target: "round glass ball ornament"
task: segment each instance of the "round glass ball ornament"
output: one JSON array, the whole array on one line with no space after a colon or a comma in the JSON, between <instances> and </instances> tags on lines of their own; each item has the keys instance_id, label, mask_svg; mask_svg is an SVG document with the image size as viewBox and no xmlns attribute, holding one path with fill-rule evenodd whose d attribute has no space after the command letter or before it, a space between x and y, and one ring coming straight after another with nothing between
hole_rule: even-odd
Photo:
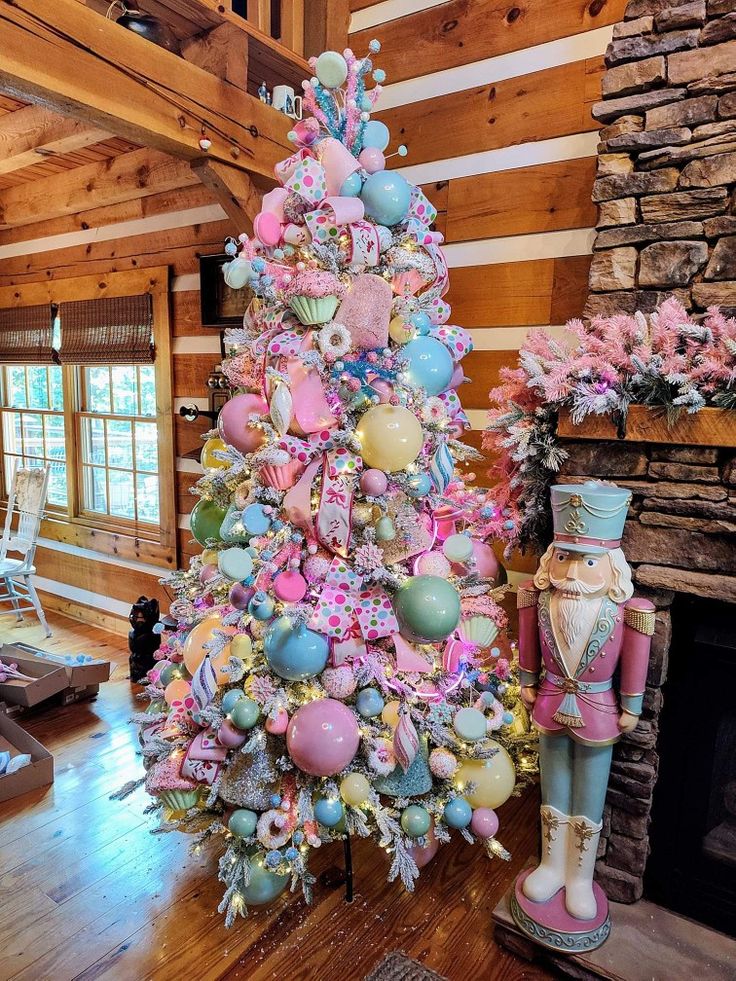
<instances>
[{"instance_id":1,"label":"round glass ball ornament","mask_svg":"<svg viewBox=\"0 0 736 981\"><path fill-rule=\"evenodd\" d=\"M450 583L436 576L420 575L409 579L394 593L393 604L400 627L400 632L408 639L423 643L434 643L446 639L458 625L461 612L460 597L455 587Z\"/></svg>"},{"instance_id":2,"label":"round glass ball ornament","mask_svg":"<svg viewBox=\"0 0 736 981\"><path fill-rule=\"evenodd\" d=\"M450 827L456 829L466 828L472 821L473 811L469 803L463 797L457 797L447 802L443 811L443 821Z\"/></svg>"},{"instance_id":3,"label":"round glass ball ornament","mask_svg":"<svg viewBox=\"0 0 736 981\"><path fill-rule=\"evenodd\" d=\"M324 636L308 629L303 623L295 628L287 617L283 616L275 620L269 627L264 638L264 653L272 670L280 677L290 681L301 681L319 674L325 667L329 652L328 642Z\"/></svg>"},{"instance_id":4,"label":"round glass ball ornament","mask_svg":"<svg viewBox=\"0 0 736 981\"><path fill-rule=\"evenodd\" d=\"M365 718L372 718L381 715L385 704L383 697L377 689L370 688L366 688L359 691L356 701L356 708L359 714Z\"/></svg>"},{"instance_id":5,"label":"round glass ball ornament","mask_svg":"<svg viewBox=\"0 0 736 981\"><path fill-rule=\"evenodd\" d=\"M429 813L425 808L418 805L410 805L402 811L400 822L403 830L409 837L418 838L427 834L431 825L431 818Z\"/></svg>"},{"instance_id":6,"label":"round glass ball ornament","mask_svg":"<svg viewBox=\"0 0 736 981\"><path fill-rule=\"evenodd\" d=\"M229 714L237 703L240 700L244 697L244 693L242 689L231 689L224 694L222 701L222 710L225 715Z\"/></svg>"},{"instance_id":7,"label":"round glass ball ornament","mask_svg":"<svg viewBox=\"0 0 736 981\"><path fill-rule=\"evenodd\" d=\"M388 485L388 478L382 470L370 469L363 472L360 478L360 488L368 497L378 497L382 495L386 492Z\"/></svg>"},{"instance_id":8,"label":"round glass ball ornament","mask_svg":"<svg viewBox=\"0 0 736 981\"><path fill-rule=\"evenodd\" d=\"M361 454L365 464L369 467L392 473L402 470L414 462L421 450L423 442L423 434L421 426L415 415L409 410L401 406L383 404L371 408L361 418L356 429L356 433L361 446Z\"/></svg>"},{"instance_id":9,"label":"round glass ball ornament","mask_svg":"<svg viewBox=\"0 0 736 981\"><path fill-rule=\"evenodd\" d=\"M236 702L229 714L230 720L233 726L240 730L247 730L253 728L256 724L260 715L260 709L257 703L252 699L247 697L243 697Z\"/></svg>"},{"instance_id":10,"label":"round glass ball ornament","mask_svg":"<svg viewBox=\"0 0 736 981\"><path fill-rule=\"evenodd\" d=\"M292 717L286 735L288 752L295 764L303 771L314 776L332 776L342 771L352 760L357 752L360 741L360 733L357 720L351 709L335 699L317 699L301 706Z\"/></svg>"},{"instance_id":11,"label":"round glass ball ornament","mask_svg":"<svg viewBox=\"0 0 736 981\"><path fill-rule=\"evenodd\" d=\"M315 819L324 826L330 828L334 827L340 823L344 816L344 808L342 802L336 798L320 798L315 803L313 809Z\"/></svg>"},{"instance_id":12,"label":"round glass ball ornament","mask_svg":"<svg viewBox=\"0 0 736 981\"><path fill-rule=\"evenodd\" d=\"M494 837L499 827L499 820L494 810L490 808L481 807L476 809L473 813L471 824L471 829L480 839L489 839Z\"/></svg>"},{"instance_id":13,"label":"round glass ball ornament","mask_svg":"<svg viewBox=\"0 0 736 981\"><path fill-rule=\"evenodd\" d=\"M460 790L473 808L496 808L502 805L510 796L514 789L516 778L514 765L506 750L494 740L490 740L489 745L499 750L492 758L481 760L462 760L454 778L455 787ZM472 783L476 785L472 792L467 791L467 785Z\"/></svg>"},{"instance_id":14,"label":"round glass ball ornament","mask_svg":"<svg viewBox=\"0 0 736 981\"><path fill-rule=\"evenodd\" d=\"M241 894L246 905L264 905L278 897L286 888L290 880L290 875L279 875L265 868L262 855L249 861L250 871L250 876L248 885L241 889Z\"/></svg>"},{"instance_id":15,"label":"round glass ball ornament","mask_svg":"<svg viewBox=\"0 0 736 981\"><path fill-rule=\"evenodd\" d=\"M250 837L255 833L258 817L258 815L252 810L242 808L234 810L228 821L228 830L237 837L246 838Z\"/></svg>"},{"instance_id":16,"label":"round glass ball ornament","mask_svg":"<svg viewBox=\"0 0 736 981\"><path fill-rule=\"evenodd\" d=\"M341 781L340 788L340 794L343 800L348 804L359 807L365 802L370 792L370 783L366 777L360 773L350 773Z\"/></svg>"},{"instance_id":17,"label":"round glass ball ornament","mask_svg":"<svg viewBox=\"0 0 736 981\"><path fill-rule=\"evenodd\" d=\"M340 197L357 197L360 195L362 188L362 179L360 174L356 171L348 176L343 183L340 190Z\"/></svg>"},{"instance_id":18,"label":"round glass ball ornament","mask_svg":"<svg viewBox=\"0 0 736 981\"><path fill-rule=\"evenodd\" d=\"M225 451L227 448L223 440L218 437L214 437L207 440L202 449L200 457L200 461L202 468L206 470L221 469L227 469L231 464L214 455L215 451Z\"/></svg>"},{"instance_id":19,"label":"round glass ball ornament","mask_svg":"<svg viewBox=\"0 0 736 981\"><path fill-rule=\"evenodd\" d=\"M364 184L360 196L364 204L366 214L380 224L387 226L394 226L403 220L408 212L411 200L411 187L404 177L396 172L385 170L381 170L369 175Z\"/></svg>"},{"instance_id":20,"label":"round glass ball ornament","mask_svg":"<svg viewBox=\"0 0 736 981\"><path fill-rule=\"evenodd\" d=\"M205 546L209 539L221 541L220 528L227 512L212 501L202 498L195 503L190 516L190 529L194 538L200 545Z\"/></svg>"},{"instance_id":21,"label":"round glass ball ornament","mask_svg":"<svg viewBox=\"0 0 736 981\"><path fill-rule=\"evenodd\" d=\"M447 347L441 342L429 336L418 336L409 342L402 352L408 361L405 372L411 384L425 389L428 395L435 396L442 394L449 386L454 370L454 363Z\"/></svg>"},{"instance_id":22,"label":"round glass ball ornament","mask_svg":"<svg viewBox=\"0 0 736 981\"><path fill-rule=\"evenodd\" d=\"M387 148L390 140L390 132L385 123L377 120L370 120L365 125L363 131L363 147L372 147L382 151Z\"/></svg>"},{"instance_id":23,"label":"round glass ball ornament","mask_svg":"<svg viewBox=\"0 0 736 981\"><path fill-rule=\"evenodd\" d=\"M411 497L418 498L425 497L432 490L432 481L428 474L424 473L420 473L410 477L408 481L408 490Z\"/></svg>"}]
</instances>

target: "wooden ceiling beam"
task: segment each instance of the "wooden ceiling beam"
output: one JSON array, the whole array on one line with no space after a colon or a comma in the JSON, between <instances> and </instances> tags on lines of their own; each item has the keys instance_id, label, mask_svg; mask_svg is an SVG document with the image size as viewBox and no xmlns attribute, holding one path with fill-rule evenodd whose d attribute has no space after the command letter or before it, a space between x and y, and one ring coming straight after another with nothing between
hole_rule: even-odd
<instances>
[{"instance_id":1,"label":"wooden ceiling beam","mask_svg":"<svg viewBox=\"0 0 736 981\"><path fill-rule=\"evenodd\" d=\"M242 170L271 176L274 164L292 149L286 138L291 121L227 82L140 37L73 0L0 0L0 87L10 95L46 106L64 115L76 116L135 142L190 160L201 156L200 140L203 130L211 142L210 157Z\"/></svg>"},{"instance_id":2,"label":"wooden ceiling beam","mask_svg":"<svg viewBox=\"0 0 736 981\"><path fill-rule=\"evenodd\" d=\"M0 191L0 228L16 227L127 201L196 184L198 179L186 161L177 160L157 150L141 149L114 158L65 171L53 176L13 186Z\"/></svg>"},{"instance_id":3,"label":"wooden ceiling beam","mask_svg":"<svg viewBox=\"0 0 736 981\"><path fill-rule=\"evenodd\" d=\"M78 119L61 116L41 106L31 105L0 117L0 174L6 174L32 166L48 158L79 150L110 138L111 134L107 131L87 124Z\"/></svg>"},{"instance_id":4,"label":"wooden ceiling beam","mask_svg":"<svg viewBox=\"0 0 736 981\"><path fill-rule=\"evenodd\" d=\"M245 233L251 236L253 231L252 223L261 206L262 193L254 184L249 175L232 167L207 159L201 159L191 164L192 170L212 193L225 212L234 224L234 234Z\"/></svg>"},{"instance_id":5,"label":"wooden ceiling beam","mask_svg":"<svg viewBox=\"0 0 736 981\"><path fill-rule=\"evenodd\" d=\"M248 38L241 30L229 23L224 23L182 43L182 55L186 60L225 81L235 86L243 92L247 91L248 63Z\"/></svg>"}]
</instances>

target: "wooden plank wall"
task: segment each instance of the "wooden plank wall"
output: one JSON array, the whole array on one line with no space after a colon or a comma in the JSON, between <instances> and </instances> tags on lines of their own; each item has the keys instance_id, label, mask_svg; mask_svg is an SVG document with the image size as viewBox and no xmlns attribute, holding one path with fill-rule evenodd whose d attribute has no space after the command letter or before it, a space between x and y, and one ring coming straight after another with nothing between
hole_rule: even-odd
<instances>
[{"instance_id":1,"label":"wooden plank wall","mask_svg":"<svg viewBox=\"0 0 736 981\"><path fill-rule=\"evenodd\" d=\"M145 197L34 222L0 232L0 286L146 267L168 265L171 271L171 320L174 394L176 409L183 403L193 403L207 409L207 376L219 360L219 333L200 324L198 255L222 251L224 237L236 231L208 190L197 183ZM36 554L40 584L50 605L80 611L94 622L109 626L112 618L126 615L131 603L141 594L156 595L168 610L167 592L157 583L162 571L145 561L145 555L109 555L44 539ZM195 500L187 491L197 478L198 465L185 455L201 445L200 434L211 426L207 419L190 424L177 417L175 422L178 534L181 565L194 550L188 529L188 517Z\"/></svg>"},{"instance_id":2,"label":"wooden plank wall","mask_svg":"<svg viewBox=\"0 0 736 981\"><path fill-rule=\"evenodd\" d=\"M475 430L467 439L478 447L488 405L488 390L497 384L500 367L512 364L529 327L549 325L559 335L566 320L580 315L585 301L596 212L590 198L596 163L597 126L589 110L599 96L604 51L611 37L613 24L624 16L625 0L519 0L514 4L500 0L420 0L409 5L398 0L352 0L350 47L362 54L374 36L383 44L375 63L388 73L378 109L392 133L391 149L404 142L409 152L402 172L425 190L439 211L437 226L444 233L451 277L448 298L453 307L453 322L471 329L476 350L463 362L471 382L458 390ZM488 483L488 460L473 466L479 483Z\"/></svg>"}]
</instances>

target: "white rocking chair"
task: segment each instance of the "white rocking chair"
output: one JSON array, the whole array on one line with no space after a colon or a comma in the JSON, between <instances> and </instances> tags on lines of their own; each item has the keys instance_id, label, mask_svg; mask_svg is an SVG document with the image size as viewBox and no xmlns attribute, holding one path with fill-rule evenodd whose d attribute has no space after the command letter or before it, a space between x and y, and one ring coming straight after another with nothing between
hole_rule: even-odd
<instances>
[{"instance_id":1,"label":"white rocking chair","mask_svg":"<svg viewBox=\"0 0 736 981\"><path fill-rule=\"evenodd\" d=\"M48 638L51 634L42 606L31 578L35 574L34 557L47 496L50 467L29 468L15 467L9 494L6 519L2 538L0 542L0 577L3 581L5 592L0 594L0 603L11 603L19 621L23 621L23 611L35 610ZM19 553L20 558L9 558L8 552ZM16 531L12 528L16 512L18 516Z\"/></svg>"}]
</instances>

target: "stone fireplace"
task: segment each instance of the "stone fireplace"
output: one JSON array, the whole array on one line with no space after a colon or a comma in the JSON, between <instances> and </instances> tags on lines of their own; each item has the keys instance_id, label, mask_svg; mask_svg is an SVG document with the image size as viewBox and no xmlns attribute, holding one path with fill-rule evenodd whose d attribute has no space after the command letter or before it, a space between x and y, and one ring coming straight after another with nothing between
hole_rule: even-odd
<instances>
[{"instance_id":1,"label":"stone fireplace","mask_svg":"<svg viewBox=\"0 0 736 981\"><path fill-rule=\"evenodd\" d=\"M666 802L658 800L658 778L662 761L661 723L671 675L687 678L688 671L703 678L706 664L673 664L673 657L688 659L718 617L736 623L736 592L736 424L728 446L678 446L677 426L672 431L672 443L654 443L600 438L601 422L597 420L590 426L573 427L564 419L559 427L564 434L560 442L569 455L560 474L566 480L606 479L631 489L633 498L622 546L633 569L636 592L653 600L657 610L643 713L635 732L624 736L615 748L596 873L610 900L630 904L651 893L649 885L653 870L649 866L653 811L658 820L675 823L676 810L668 817ZM702 826L700 838L724 824L714 838L726 841L732 819L727 806L736 792L736 786L727 787L731 774L724 771L725 785L713 811L714 826ZM682 719L669 721L673 732L695 730L703 726L702 717L718 699L702 700L696 697ZM662 877L672 873L675 854L667 856L667 835L657 841L657 866ZM716 748L704 748L701 771L712 768ZM677 799L677 760L666 762L675 778L667 793ZM729 686L732 678L723 668L720 680L715 676L710 683ZM668 890L654 881L654 893L661 902ZM708 794L710 790L692 788L692 794ZM733 865L728 874L736 886ZM679 909L697 917L697 910ZM703 803L692 798L691 807ZM673 638L673 622L679 633ZM736 890L730 901L736 905Z\"/></svg>"},{"instance_id":2,"label":"stone fireplace","mask_svg":"<svg viewBox=\"0 0 736 981\"><path fill-rule=\"evenodd\" d=\"M703 310L716 303L727 311L736 310L736 0L630 0L622 23L617 24L606 57L607 70L602 81L602 99L592 111L601 124L597 178L592 192L599 211L586 315L653 310L668 294L674 293L688 309Z\"/></svg>"}]
</instances>

